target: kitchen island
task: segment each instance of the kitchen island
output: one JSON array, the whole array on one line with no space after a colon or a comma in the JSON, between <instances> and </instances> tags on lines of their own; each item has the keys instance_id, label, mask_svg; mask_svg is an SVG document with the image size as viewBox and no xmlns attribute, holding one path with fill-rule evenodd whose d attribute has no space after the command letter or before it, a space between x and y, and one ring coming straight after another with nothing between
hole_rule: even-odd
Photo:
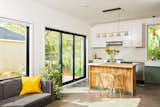
<instances>
[{"instance_id":1,"label":"kitchen island","mask_svg":"<svg viewBox=\"0 0 160 107\"><path fill-rule=\"evenodd\" d=\"M131 93L129 94L134 95L136 92L136 77L135 64L129 64L113 63L90 63L89 66L89 87L92 88L105 88L102 86L102 82L104 84L108 82L110 81L108 81L103 77L100 76L102 75L96 75L99 74L103 73L103 75L102 76L106 73L106 74L110 74L114 76L115 75L117 74L124 78L119 80L115 78L113 87L115 89L120 89L116 87L122 86L121 87L123 91L124 92ZM122 83L123 81L123 84L120 84ZM121 80L121 83L120 82Z\"/></svg>"}]
</instances>

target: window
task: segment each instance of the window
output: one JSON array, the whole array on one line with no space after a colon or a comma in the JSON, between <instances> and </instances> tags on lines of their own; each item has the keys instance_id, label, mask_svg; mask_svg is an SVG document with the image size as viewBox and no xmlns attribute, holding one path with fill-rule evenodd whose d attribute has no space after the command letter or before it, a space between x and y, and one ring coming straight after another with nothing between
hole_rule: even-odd
<instances>
[{"instance_id":1,"label":"window","mask_svg":"<svg viewBox=\"0 0 160 107\"><path fill-rule=\"evenodd\" d=\"M148 25L148 30L147 28L148 36L148 60L156 61L160 60L160 24L155 24L157 25Z\"/></svg>"},{"instance_id":2,"label":"window","mask_svg":"<svg viewBox=\"0 0 160 107\"><path fill-rule=\"evenodd\" d=\"M58 71L62 73L62 83L65 84L76 81L78 80L86 77L86 63L85 65L86 59L85 55L86 45L86 37L82 35L74 34L75 33L66 32L49 28L46 28L45 35L45 66L47 66L52 63L53 69L56 70L60 70Z\"/></svg>"},{"instance_id":3,"label":"window","mask_svg":"<svg viewBox=\"0 0 160 107\"><path fill-rule=\"evenodd\" d=\"M0 79L3 79L15 77L23 75L29 75L29 38L29 27L23 24L20 24L16 21L11 20L2 18L0 18L0 60Z\"/></svg>"}]
</instances>

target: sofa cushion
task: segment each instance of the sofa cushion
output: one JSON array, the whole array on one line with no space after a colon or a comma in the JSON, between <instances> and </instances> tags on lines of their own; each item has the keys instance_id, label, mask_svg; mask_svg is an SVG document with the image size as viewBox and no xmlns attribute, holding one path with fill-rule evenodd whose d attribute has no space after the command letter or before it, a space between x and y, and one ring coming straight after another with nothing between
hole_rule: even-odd
<instances>
[{"instance_id":1,"label":"sofa cushion","mask_svg":"<svg viewBox=\"0 0 160 107\"><path fill-rule=\"evenodd\" d=\"M22 89L20 93L20 96L27 94L36 93L42 93L41 86L41 82L42 76L40 75L36 76L28 77L22 77Z\"/></svg>"},{"instance_id":2,"label":"sofa cushion","mask_svg":"<svg viewBox=\"0 0 160 107\"><path fill-rule=\"evenodd\" d=\"M3 85L3 95L4 99L15 96L19 95L21 88L21 83L22 85L21 80L20 78L15 78L13 79L5 80L0 83Z\"/></svg>"},{"instance_id":3,"label":"sofa cushion","mask_svg":"<svg viewBox=\"0 0 160 107\"><path fill-rule=\"evenodd\" d=\"M0 82L0 100L4 99L3 98L3 94L2 85Z\"/></svg>"},{"instance_id":4,"label":"sofa cushion","mask_svg":"<svg viewBox=\"0 0 160 107\"><path fill-rule=\"evenodd\" d=\"M25 96L16 96L14 97L9 98L1 100L0 101L0 107L2 107L2 105L12 102L19 99L23 98Z\"/></svg>"},{"instance_id":5,"label":"sofa cushion","mask_svg":"<svg viewBox=\"0 0 160 107\"><path fill-rule=\"evenodd\" d=\"M10 98L1 102L0 103L0 107L44 107L44 105L45 105L52 100L50 100L51 94L47 93L42 93L44 94L31 94L23 96L18 96Z\"/></svg>"},{"instance_id":6,"label":"sofa cushion","mask_svg":"<svg viewBox=\"0 0 160 107\"><path fill-rule=\"evenodd\" d=\"M41 87L43 92L48 93L49 93L53 94L53 90L51 89L53 89L53 85L51 80L44 80L44 78L41 82Z\"/></svg>"}]
</instances>

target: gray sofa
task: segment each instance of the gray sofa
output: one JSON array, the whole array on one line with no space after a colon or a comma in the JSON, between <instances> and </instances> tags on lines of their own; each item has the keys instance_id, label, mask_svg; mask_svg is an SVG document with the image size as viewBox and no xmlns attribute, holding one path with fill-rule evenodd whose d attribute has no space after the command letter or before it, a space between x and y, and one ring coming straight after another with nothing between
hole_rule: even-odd
<instances>
[{"instance_id":1,"label":"gray sofa","mask_svg":"<svg viewBox=\"0 0 160 107\"><path fill-rule=\"evenodd\" d=\"M54 96L52 92L53 92L52 89L52 82L47 80L42 80L41 82L41 86L43 93L41 94L32 94L21 96L19 96L20 91L22 87L22 85L21 78L15 78L13 79L12 79L0 81L0 107L43 107L49 103L54 100Z\"/></svg>"}]
</instances>

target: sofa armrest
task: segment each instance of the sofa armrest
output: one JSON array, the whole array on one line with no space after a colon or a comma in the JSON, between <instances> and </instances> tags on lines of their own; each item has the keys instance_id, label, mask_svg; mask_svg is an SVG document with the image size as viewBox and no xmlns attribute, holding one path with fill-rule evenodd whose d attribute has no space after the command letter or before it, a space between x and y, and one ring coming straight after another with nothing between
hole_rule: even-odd
<instances>
[{"instance_id":1,"label":"sofa armrest","mask_svg":"<svg viewBox=\"0 0 160 107\"><path fill-rule=\"evenodd\" d=\"M51 93L49 94L53 95L53 84L51 80L42 80L41 83L42 91L46 93Z\"/></svg>"}]
</instances>

